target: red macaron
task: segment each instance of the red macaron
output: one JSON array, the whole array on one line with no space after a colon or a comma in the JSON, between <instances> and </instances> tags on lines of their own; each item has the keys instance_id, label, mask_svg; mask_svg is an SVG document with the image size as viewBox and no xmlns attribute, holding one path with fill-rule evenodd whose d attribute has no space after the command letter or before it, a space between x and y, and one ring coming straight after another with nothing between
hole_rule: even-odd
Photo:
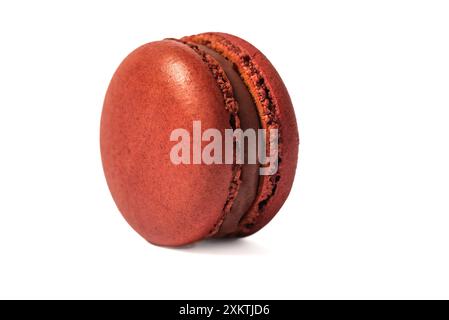
<instances>
[{"instance_id":1,"label":"red macaron","mask_svg":"<svg viewBox=\"0 0 449 320\"><path fill-rule=\"evenodd\" d=\"M101 121L100 137L103 166L108 185L117 207L128 222L143 238L156 245L179 246L212 237L238 237L250 235L264 227L278 212L290 192L296 169L299 139L294 111L287 89L274 67L260 51L247 42L235 36L222 33L206 33L179 39L168 39L143 45L127 56L115 72L106 94ZM267 153L277 154L269 160L276 163L272 170L262 175L262 169L274 164L248 161L250 148L244 148L244 163L234 160L239 146L234 142L233 163L202 161L211 139L203 139L209 133L215 134L214 143L218 134L240 130L266 131L264 143ZM182 154L183 161L174 161L172 156L178 152L174 136L180 138L183 132L193 138L180 144L182 151L189 150L191 154ZM195 140L196 129L201 130L200 140ZM216 159L218 154L216 149L209 154Z\"/></svg>"}]
</instances>

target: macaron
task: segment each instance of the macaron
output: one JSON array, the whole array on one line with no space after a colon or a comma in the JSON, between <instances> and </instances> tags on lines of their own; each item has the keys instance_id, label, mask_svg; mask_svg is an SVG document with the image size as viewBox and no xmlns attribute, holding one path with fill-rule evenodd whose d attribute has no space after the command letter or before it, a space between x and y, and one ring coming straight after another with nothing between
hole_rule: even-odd
<instances>
[{"instance_id":1,"label":"macaron","mask_svg":"<svg viewBox=\"0 0 449 320\"><path fill-rule=\"evenodd\" d=\"M294 110L287 90L279 74L267 58L255 47L241 38L225 33L210 32L176 39L167 39L146 44L131 52L118 67L111 80L105 96L100 127L100 142L103 167L108 186L118 209L132 228L150 243L165 246L181 246L209 238L227 238L248 236L262 229L278 212L289 195L297 167L299 138Z\"/></svg>"}]
</instances>

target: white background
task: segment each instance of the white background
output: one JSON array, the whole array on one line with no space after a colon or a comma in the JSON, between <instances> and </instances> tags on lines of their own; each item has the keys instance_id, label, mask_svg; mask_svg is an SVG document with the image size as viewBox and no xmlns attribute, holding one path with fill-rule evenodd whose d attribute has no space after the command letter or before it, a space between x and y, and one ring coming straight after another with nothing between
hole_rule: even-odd
<instances>
[{"instance_id":1,"label":"white background","mask_svg":"<svg viewBox=\"0 0 449 320\"><path fill-rule=\"evenodd\" d=\"M449 3L442 1L228 1L214 1L2 1L0 5L0 298L309 298L449 298ZM168 37L178 37L208 31L221 31L235 34L251 42L269 57L285 81L294 103L300 130L300 161L291 195L279 214L263 231L247 239L228 242L206 242L184 249L167 249L148 244L127 225L115 207L103 177L99 149L99 123L104 93L115 68L130 51L144 43Z\"/></svg>"}]
</instances>

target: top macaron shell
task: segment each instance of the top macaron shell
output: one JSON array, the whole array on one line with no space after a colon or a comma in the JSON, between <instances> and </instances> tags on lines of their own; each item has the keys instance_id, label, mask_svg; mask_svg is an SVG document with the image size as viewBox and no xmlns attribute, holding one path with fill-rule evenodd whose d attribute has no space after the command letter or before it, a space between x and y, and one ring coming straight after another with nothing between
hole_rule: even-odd
<instances>
[{"instance_id":1,"label":"top macaron shell","mask_svg":"<svg viewBox=\"0 0 449 320\"><path fill-rule=\"evenodd\" d=\"M229 113L224 107L223 96L208 67L194 51L184 44L169 40L165 40L144 45L133 52L123 61L114 75L106 95L101 124L101 148L104 169L109 188L119 209L131 226L146 239L154 244L175 246L193 242L206 237L213 229L221 217L232 179L232 165L221 164L211 165L200 164L190 165L174 165L170 160L170 151L175 143L169 140L172 129L183 128L192 133L192 121L201 120L202 129L215 128L223 132L230 128Z\"/></svg>"}]
</instances>

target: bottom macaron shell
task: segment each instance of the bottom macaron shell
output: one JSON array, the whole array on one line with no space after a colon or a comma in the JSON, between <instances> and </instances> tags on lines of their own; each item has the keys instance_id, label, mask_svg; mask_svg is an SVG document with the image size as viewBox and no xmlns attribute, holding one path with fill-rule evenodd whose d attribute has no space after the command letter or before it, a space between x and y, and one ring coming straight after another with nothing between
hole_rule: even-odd
<instances>
[{"instance_id":1,"label":"bottom macaron shell","mask_svg":"<svg viewBox=\"0 0 449 320\"><path fill-rule=\"evenodd\" d=\"M207 66L196 53L184 44L168 40L143 45L133 52L122 62L112 79L106 95L101 124L101 148L104 171L112 195L120 211L132 227L147 240L157 245L177 246L187 244L207 237L221 219L233 176L233 165L173 164L170 158L170 150L176 142L170 141L171 132L178 128L186 129L192 138L192 122L200 119L203 131L210 127L223 131L230 128L230 115L224 106L222 93Z\"/></svg>"},{"instance_id":2,"label":"bottom macaron shell","mask_svg":"<svg viewBox=\"0 0 449 320\"><path fill-rule=\"evenodd\" d=\"M281 140L279 144L282 149L282 160L279 164L278 172L281 178L277 183L275 193L266 204L263 212L258 218L250 230L244 231L242 235L248 236L258 231L266 225L278 212L286 200L291 190L295 175L298 159L298 155L299 139L297 123L291 99L285 85L277 71L265 55L252 45L246 41L230 34L218 33L218 34L239 46L249 54L263 76L278 109L278 115L280 123L279 133Z\"/></svg>"},{"instance_id":3,"label":"bottom macaron shell","mask_svg":"<svg viewBox=\"0 0 449 320\"><path fill-rule=\"evenodd\" d=\"M280 159L278 171L278 177L272 192L266 200L266 191L271 183L270 176L262 176L260 180L259 193L251 208L241 222L240 229L233 235L240 236L248 236L258 231L266 225L275 216L282 206L289 195L293 182L297 165L299 140L297 125L293 107L289 94L281 78L275 68L270 62L259 50L249 43L242 39L232 35L224 33L211 32L183 38L183 40L207 45L218 50L223 40L229 42L232 46L236 46L242 54L247 56L256 67L270 93L272 101L276 107L277 119L279 126L279 151ZM231 53L228 58L237 66L242 62ZM226 51L221 53L226 55Z\"/></svg>"}]
</instances>

